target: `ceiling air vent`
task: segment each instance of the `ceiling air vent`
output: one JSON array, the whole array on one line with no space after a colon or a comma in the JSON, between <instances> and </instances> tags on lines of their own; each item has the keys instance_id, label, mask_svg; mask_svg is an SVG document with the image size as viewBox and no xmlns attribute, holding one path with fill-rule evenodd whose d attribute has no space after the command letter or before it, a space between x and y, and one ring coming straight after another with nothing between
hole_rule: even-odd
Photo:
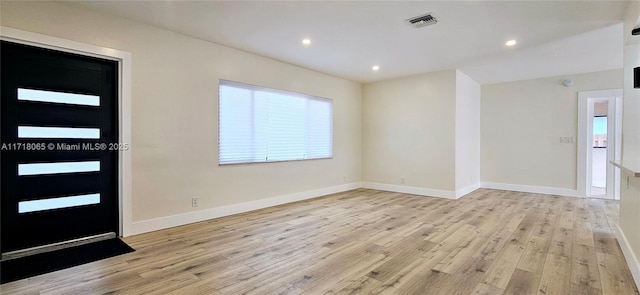
<instances>
[{"instance_id":1,"label":"ceiling air vent","mask_svg":"<svg viewBox=\"0 0 640 295\"><path fill-rule=\"evenodd\" d=\"M412 18L406 20L406 22L413 26L417 28L419 28L437 23L438 21L436 17L430 13L428 13L423 15Z\"/></svg>"}]
</instances>

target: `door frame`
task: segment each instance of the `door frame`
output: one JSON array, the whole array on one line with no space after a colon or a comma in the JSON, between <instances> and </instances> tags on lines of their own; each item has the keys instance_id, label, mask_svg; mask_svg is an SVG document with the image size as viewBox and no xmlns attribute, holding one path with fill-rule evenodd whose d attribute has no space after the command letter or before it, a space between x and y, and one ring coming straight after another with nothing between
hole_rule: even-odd
<instances>
[{"instance_id":1,"label":"door frame","mask_svg":"<svg viewBox=\"0 0 640 295\"><path fill-rule=\"evenodd\" d=\"M118 103L118 117L119 143L129 143L129 151L118 151L118 183L119 231L118 235L124 237L132 235L132 183L131 108L131 66L132 60L131 53L123 51L74 41L6 27L0 25L0 39L6 41L44 48L115 61L118 63L118 77L119 81L117 93Z\"/></svg>"},{"instance_id":2,"label":"door frame","mask_svg":"<svg viewBox=\"0 0 640 295\"><path fill-rule=\"evenodd\" d=\"M619 199L619 173L609 161L618 160L621 155L621 133L620 135L622 114L621 115L623 91L622 89L608 89L610 90L586 91L582 91L578 93L578 126L577 169L577 187L579 195L584 196L591 197L590 188L592 185L592 158L588 147L593 138L592 132L593 128L593 103L599 101L606 101L609 103L608 110L608 118L613 118L613 120L608 120L607 133L613 136L613 141L608 139L607 144L607 158L609 162L607 164L607 189L606 198L611 199Z\"/></svg>"}]
</instances>

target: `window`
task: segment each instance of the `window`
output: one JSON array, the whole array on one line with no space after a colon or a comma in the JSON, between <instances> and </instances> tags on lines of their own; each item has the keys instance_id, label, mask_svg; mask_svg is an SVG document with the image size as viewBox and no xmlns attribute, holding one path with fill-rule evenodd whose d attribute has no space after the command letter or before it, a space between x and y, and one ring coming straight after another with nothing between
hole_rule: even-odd
<instances>
[{"instance_id":1,"label":"window","mask_svg":"<svg viewBox=\"0 0 640 295\"><path fill-rule=\"evenodd\" d=\"M235 82L221 80L219 91L219 165L244 163L269 162L328 158L332 158L333 108L332 100Z\"/></svg>"},{"instance_id":2,"label":"window","mask_svg":"<svg viewBox=\"0 0 640 295\"><path fill-rule=\"evenodd\" d=\"M607 148L607 116L594 116L593 121L593 135L594 143L593 148Z\"/></svg>"}]
</instances>

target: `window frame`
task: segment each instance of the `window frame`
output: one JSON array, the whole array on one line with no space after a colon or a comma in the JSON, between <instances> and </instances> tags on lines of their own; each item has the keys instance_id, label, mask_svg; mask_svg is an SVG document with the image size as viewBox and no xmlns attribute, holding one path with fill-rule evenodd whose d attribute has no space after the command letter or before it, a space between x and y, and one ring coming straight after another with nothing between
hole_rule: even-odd
<instances>
[{"instance_id":1,"label":"window frame","mask_svg":"<svg viewBox=\"0 0 640 295\"><path fill-rule=\"evenodd\" d=\"M218 100L217 104L218 110L218 166L244 165L249 164L264 164L271 163L292 162L333 159L334 155L333 151L334 145L334 103L333 99L296 92L278 89L224 79L220 79L218 86ZM277 160L269 160L267 155L267 159L258 161L254 160L249 160L238 162L222 163L220 150L221 144L221 131L222 127L221 120L221 87L223 86L235 87L253 91L251 92L268 92L273 94L291 96L301 98L308 100L324 101L329 103L330 107L329 134L329 156L323 157ZM304 149L308 150L309 146L305 145ZM309 116L306 116L305 120L308 120ZM254 155L253 159L258 159ZM252 118L256 118L254 114Z\"/></svg>"}]
</instances>

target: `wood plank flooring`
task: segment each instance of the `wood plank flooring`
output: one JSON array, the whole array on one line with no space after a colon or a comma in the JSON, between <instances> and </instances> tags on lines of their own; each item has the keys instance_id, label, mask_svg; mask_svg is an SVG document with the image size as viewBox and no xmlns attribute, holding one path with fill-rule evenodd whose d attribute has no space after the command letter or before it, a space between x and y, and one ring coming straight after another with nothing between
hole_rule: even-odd
<instances>
[{"instance_id":1,"label":"wood plank flooring","mask_svg":"<svg viewBox=\"0 0 640 295\"><path fill-rule=\"evenodd\" d=\"M618 202L481 189L457 201L364 189L352 191L126 238L136 252L0 286L1 294L460 294L639 294L613 233L618 214Z\"/></svg>"}]
</instances>

